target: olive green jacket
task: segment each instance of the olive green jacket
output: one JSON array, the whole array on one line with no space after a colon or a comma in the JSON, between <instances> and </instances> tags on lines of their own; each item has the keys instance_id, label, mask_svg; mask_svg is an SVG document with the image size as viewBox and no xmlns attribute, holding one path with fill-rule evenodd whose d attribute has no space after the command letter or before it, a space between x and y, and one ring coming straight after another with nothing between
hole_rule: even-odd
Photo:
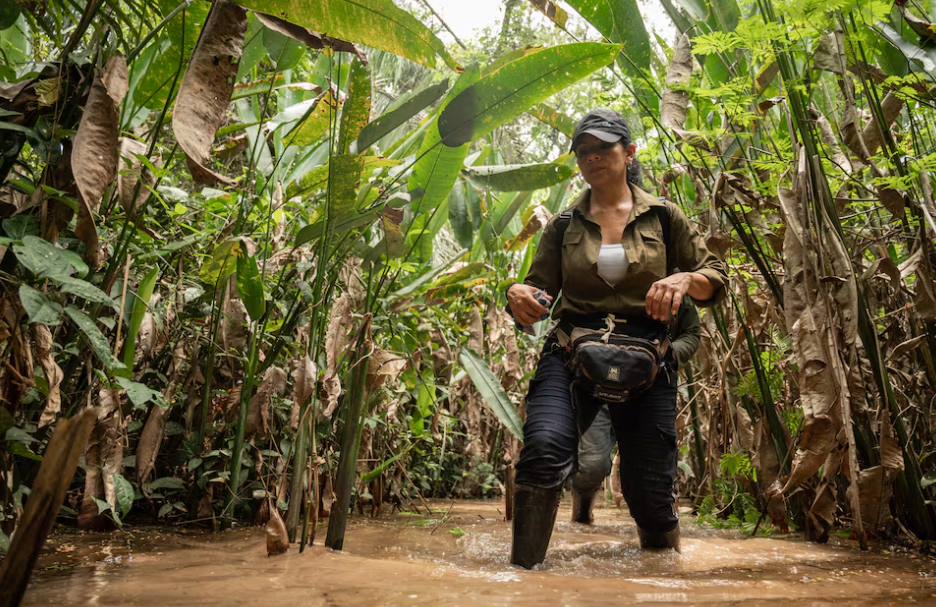
<instances>
[{"instance_id":1,"label":"olive green jacket","mask_svg":"<svg viewBox=\"0 0 936 607\"><path fill-rule=\"evenodd\" d=\"M634 205L631 218L622 235L622 244L630 263L624 279L614 287L597 274L597 261L602 241L601 229L589 210L590 188L583 192L574 206L572 216L561 243L558 238L555 215L547 224L524 283L542 289L554 298L559 297L552 309L552 319L560 319L574 315L602 315L635 316L646 315L645 298L652 284L666 276L668 267L703 274L712 282L715 292L711 300L695 302L701 307L711 306L724 298L727 279L726 265L706 248L703 238L692 226L686 216L675 204L661 201L647 192L632 186ZM659 216L650 208L665 205L669 216L669 249L674 259L666 260L667 249Z\"/></svg>"}]
</instances>

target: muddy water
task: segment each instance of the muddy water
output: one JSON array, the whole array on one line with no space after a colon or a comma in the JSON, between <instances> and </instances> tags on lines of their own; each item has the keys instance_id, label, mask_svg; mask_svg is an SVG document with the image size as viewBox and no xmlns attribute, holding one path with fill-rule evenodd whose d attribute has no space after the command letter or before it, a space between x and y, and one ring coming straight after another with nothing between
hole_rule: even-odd
<instances>
[{"instance_id":1,"label":"muddy water","mask_svg":"<svg viewBox=\"0 0 936 607\"><path fill-rule=\"evenodd\" d=\"M56 534L25 599L25 605L118 605L130 607L216 606L289 607L294 606L385 605L462 607L496 605L616 606L634 604L670 605L707 604L824 606L829 605L936 605L936 560L918 554L889 552L884 545L862 554L852 542L834 538L826 547L808 543L795 534L784 538L746 538L738 532L700 528L690 516L683 519L683 554L640 552L632 519L614 506L598 510L592 528L568 523L568 503L561 509L545 566L528 572L508 565L510 532L498 510L500 503L457 502L443 522L438 521L451 504L439 503L435 519L399 515L379 520L357 517L350 523L343 552L333 552L319 546L268 559L263 529L242 529L215 535L191 531L166 534L165 530L136 530L104 536ZM326 533L323 525L319 531L319 544Z\"/></svg>"}]
</instances>

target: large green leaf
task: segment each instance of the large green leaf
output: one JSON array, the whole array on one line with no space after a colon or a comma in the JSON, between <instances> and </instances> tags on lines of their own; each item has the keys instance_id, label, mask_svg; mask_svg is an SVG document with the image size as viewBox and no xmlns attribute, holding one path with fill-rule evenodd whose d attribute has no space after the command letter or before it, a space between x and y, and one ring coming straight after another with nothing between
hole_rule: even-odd
<instances>
[{"instance_id":1,"label":"large green leaf","mask_svg":"<svg viewBox=\"0 0 936 607\"><path fill-rule=\"evenodd\" d=\"M392 53L429 67L435 67L438 54L450 68L458 70L458 65L435 34L409 13L397 7L389 0L317 0L312 2L305 0L237 0L240 5L269 14L335 38L361 44Z\"/></svg>"},{"instance_id":2,"label":"large green leaf","mask_svg":"<svg viewBox=\"0 0 936 607\"><path fill-rule=\"evenodd\" d=\"M216 246L209 261L202 266L199 271L199 276L201 280L210 285L215 287L236 271L237 263L237 258L240 254L242 247L242 242L238 239L231 239L223 242Z\"/></svg>"},{"instance_id":3,"label":"large green leaf","mask_svg":"<svg viewBox=\"0 0 936 607\"><path fill-rule=\"evenodd\" d=\"M485 402L498 418L507 430L519 439L523 441L523 431L522 424L513 405L501 384L493 374L487 363L469 348L464 347L459 354L459 360Z\"/></svg>"},{"instance_id":4,"label":"large green leaf","mask_svg":"<svg viewBox=\"0 0 936 607\"><path fill-rule=\"evenodd\" d=\"M648 69L651 52L650 41L641 15L638 8L636 0L567 0L569 4L611 42L623 44L622 52L638 66Z\"/></svg>"},{"instance_id":5,"label":"large green leaf","mask_svg":"<svg viewBox=\"0 0 936 607\"><path fill-rule=\"evenodd\" d=\"M593 43L574 43L545 49L523 57L484 77L461 93L448 104L438 119L439 133L446 146L457 147L485 135L580 79L611 62L621 49L621 45Z\"/></svg>"},{"instance_id":6,"label":"large green leaf","mask_svg":"<svg viewBox=\"0 0 936 607\"><path fill-rule=\"evenodd\" d=\"M328 217L329 225L333 226L340 220L347 218L355 209L357 200L356 191L361 178L363 166L363 157L355 154L344 154L334 156L330 159L328 180L329 204Z\"/></svg>"},{"instance_id":7,"label":"large green leaf","mask_svg":"<svg viewBox=\"0 0 936 607\"><path fill-rule=\"evenodd\" d=\"M378 118L366 125L359 134L357 144L357 151L362 152L381 138L406 122L438 99L447 89L449 83L447 79L439 83L407 96L401 103L397 104Z\"/></svg>"},{"instance_id":8,"label":"large green leaf","mask_svg":"<svg viewBox=\"0 0 936 607\"><path fill-rule=\"evenodd\" d=\"M349 100L345 102L342 113L339 135L338 148L340 154L348 154L351 142L356 141L363 127L369 122L371 103L371 78L368 66L355 57L352 63L350 78L348 89Z\"/></svg>"},{"instance_id":9,"label":"large green leaf","mask_svg":"<svg viewBox=\"0 0 936 607\"><path fill-rule=\"evenodd\" d=\"M60 324L63 310L62 306L56 302L49 299L42 293L28 285L22 284L19 289L20 300L24 309L28 314L30 323L38 323L48 325L55 325Z\"/></svg>"},{"instance_id":10,"label":"large green leaf","mask_svg":"<svg viewBox=\"0 0 936 607\"><path fill-rule=\"evenodd\" d=\"M336 108L335 97L330 89L314 99L304 101L287 108L271 120L268 128L274 130L283 125L292 125L287 127L287 133L283 138L284 144L301 146L312 144L324 135L330 125L333 112Z\"/></svg>"},{"instance_id":11,"label":"large green leaf","mask_svg":"<svg viewBox=\"0 0 936 607\"><path fill-rule=\"evenodd\" d=\"M116 374L128 377L132 374L134 360L135 356L136 340L156 284L159 273L159 266L152 269L141 281L134 295L130 301L130 315L127 330L127 334L122 353L123 364L124 369Z\"/></svg>"},{"instance_id":12,"label":"large green leaf","mask_svg":"<svg viewBox=\"0 0 936 607\"><path fill-rule=\"evenodd\" d=\"M68 306L65 310L66 314L74 321L76 325L86 338L93 352L109 371L119 371L126 368L124 364L112 353L109 342L97 326L94 320L73 306Z\"/></svg>"},{"instance_id":13,"label":"large green leaf","mask_svg":"<svg viewBox=\"0 0 936 607\"><path fill-rule=\"evenodd\" d=\"M455 146L442 145L438 119L431 123L417 155L409 182L409 190L423 189L423 196L413 203L412 207L415 214L431 211L445 201L455 182L462 167L469 148L467 143ZM443 102L443 107L457 99L459 94L468 89L479 80L480 70L476 64L471 64L456 82L449 94Z\"/></svg>"},{"instance_id":14,"label":"large green leaf","mask_svg":"<svg viewBox=\"0 0 936 607\"><path fill-rule=\"evenodd\" d=\"M877 28L883 38L889 42L905 56L908 63L917 69L925 72L929 75L931 79L936 79L936 50L929 48L923 48L918 45L908 41L889 25L883 22L878 22Z\"/></svg>"},{"instance_id":15,"label":"large green leaf","mask_svg":"<svg viewBox=\"0 0 936 607\"><path fill-rule=\"evenodd\" d=\"M57 277L54 279L61 284L62 291L76 295L90 302L101 303L119 311L119 304L112 298L97 287L84 280L70 277Z\"/></svg>"},{"instance_id":16,"label":"large green leaf","mask_svg":"<svg viewBox=\"0 0 936 607\"><path fill-rule=\"evenodd\" d=\"M134 499L134 491L131 483L120 474L114 472L113 479L115 486L115 493L117 504L121 511L121 518L126 517L132 506Z\"/></svg>"},{"instance_id":17,"label":"large green leaf","mask_svg":"<svg viewBox=\"0 0 936 607\"><path fill-rule=\"evenodd\" d=\"M573 169L561 163L545 163L541 164L484 166L464 169L462 173L471 181L480 187L486 188L497 191L530 191L549 187L567 180L575 173Z\"/></svg>"},{"instance_id":18,"label":"large green leaf","mask_svg":"<svg viewBox=\"0 0 936 607\"><path fill-rule=\"evenodd\" d=\"M239 294L251 319L257 321L265 311L265 302L263 284L255 259L247 255L246 251L242 251L237 260L236 286Z\"/></svg>"},{"instance_id":19,"label":"large green leaf","mask_svg":"<svg viewBox=\"0 0 936 607\"><path fill-rule=\"evenodd\" d=\"M470 249L473 243L473 235L474 231L470 215L468 209L466 190L466 184L462 181L458 181L452 189L448 197L448 217L456 240L460 246Z\"/></svg>"},{"instance_id":20,"label":"large green leaf","mask_svg":"<svg viewBox=\"0 0 936 607\"><path fill-rule=\"evenodd\" d=\"M527 112L571 139L576 123L572 118L544 104L538 104Z\"/></svg>"},{"instance_id":21,"label":"large green leaf","mask_svg":"<svg viewBox=\"0 0 936 607\"><path fill-rule=\"evenodd\" d=\"M38 277L64 277L70 275L73 267L62 249L37 236L27 235L22 238L22 244L14 244L13 249L15 254L20 263Z\"/></svg>"},{"instance_id":22,"label":"large green leaf","mask_svg":"<svg viewBox=\"0 0 936 607\"><path fill-rule=\"evenodd\" d=\"M320 189L324 189L328 185L329 163L324 164L309 171L298 181L293 183L287 188L286 197L290 198L300 195L306 195ZM403 161L379 156L366 156L363 160L363 166L362 173L369 177L371 172L377 169L401 165Z\"/></svg>"}]
</instances>

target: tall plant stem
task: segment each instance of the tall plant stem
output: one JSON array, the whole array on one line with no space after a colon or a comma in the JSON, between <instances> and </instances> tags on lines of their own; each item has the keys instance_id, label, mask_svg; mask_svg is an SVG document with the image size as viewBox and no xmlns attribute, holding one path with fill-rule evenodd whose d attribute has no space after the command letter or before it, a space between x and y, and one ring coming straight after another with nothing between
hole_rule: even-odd
<instances>
[{"instance_id":1,"label":"tall plant stem","mask_svg":"<svg viewBox=\"0 0 936 607\"><path fill-rule=\"evenodd\" d=\"M198 440L199 448L202 448L208 422L208 416L211 400L212 381L217 349L218 336L221 318L223 314L221 303L212 307L212 314L210 321L208 348L204 378L205 382L204 391L202 402L201 421L198 434ZM227 288L226 280L217 294L218 301L223 302Z\"/></svg>"},{"instance_id":2,"label":"tall plant stem","mask_svg":"<svg viewBox=\"0 0 936 607\"><path fill-rule=\"evenodd\" d=\"M248 410L254 384L254 380L257 363L257 336L261 324L255 321L251 334L249 350L249 357L240 397L237 426L231 464L231 473L229 481L229 491L226 495L226 502L222 519L228 527L233 520L233 508L236 504L238 494L240 486L240 476L242 465L242 453L244 445Z\"/></svg>"},{"instance_id":3,"label":"tall plant stem","mask_svg":"<svg viewBox=\"0 0 936 607\"><path fill-rule=\"evenodd\" d=\"M365 386L369 364L370 334L371 314L365 315L355 348L357 360L351 371L351 387L345 408L340 447L340 458L336 486L336 500L330 512L328 529L325 545L334 550L342 550L350 506L351 495L356 474L356 467L362 432L361 414L366 396Z\"/></svg>"}]
</instances>

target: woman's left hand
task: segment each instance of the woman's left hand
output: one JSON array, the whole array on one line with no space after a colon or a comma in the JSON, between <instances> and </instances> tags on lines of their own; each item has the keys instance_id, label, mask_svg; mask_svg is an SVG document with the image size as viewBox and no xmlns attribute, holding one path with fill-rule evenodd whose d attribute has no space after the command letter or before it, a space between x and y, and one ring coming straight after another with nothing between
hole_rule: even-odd
<instances>
[{"instance_id":1,"label":"woman's left hand","mask_svg":"<svg viewBox=\"0 0 936 607\"><path fill-rule=\"evenodd\" d=\"M645 305L647 314L656 320L667 321L671 315L675 316L679 309L682 299L692 286L692 274L680 272L666 277L652 284L646 296Z\"/></svg>"}]
</instances>

